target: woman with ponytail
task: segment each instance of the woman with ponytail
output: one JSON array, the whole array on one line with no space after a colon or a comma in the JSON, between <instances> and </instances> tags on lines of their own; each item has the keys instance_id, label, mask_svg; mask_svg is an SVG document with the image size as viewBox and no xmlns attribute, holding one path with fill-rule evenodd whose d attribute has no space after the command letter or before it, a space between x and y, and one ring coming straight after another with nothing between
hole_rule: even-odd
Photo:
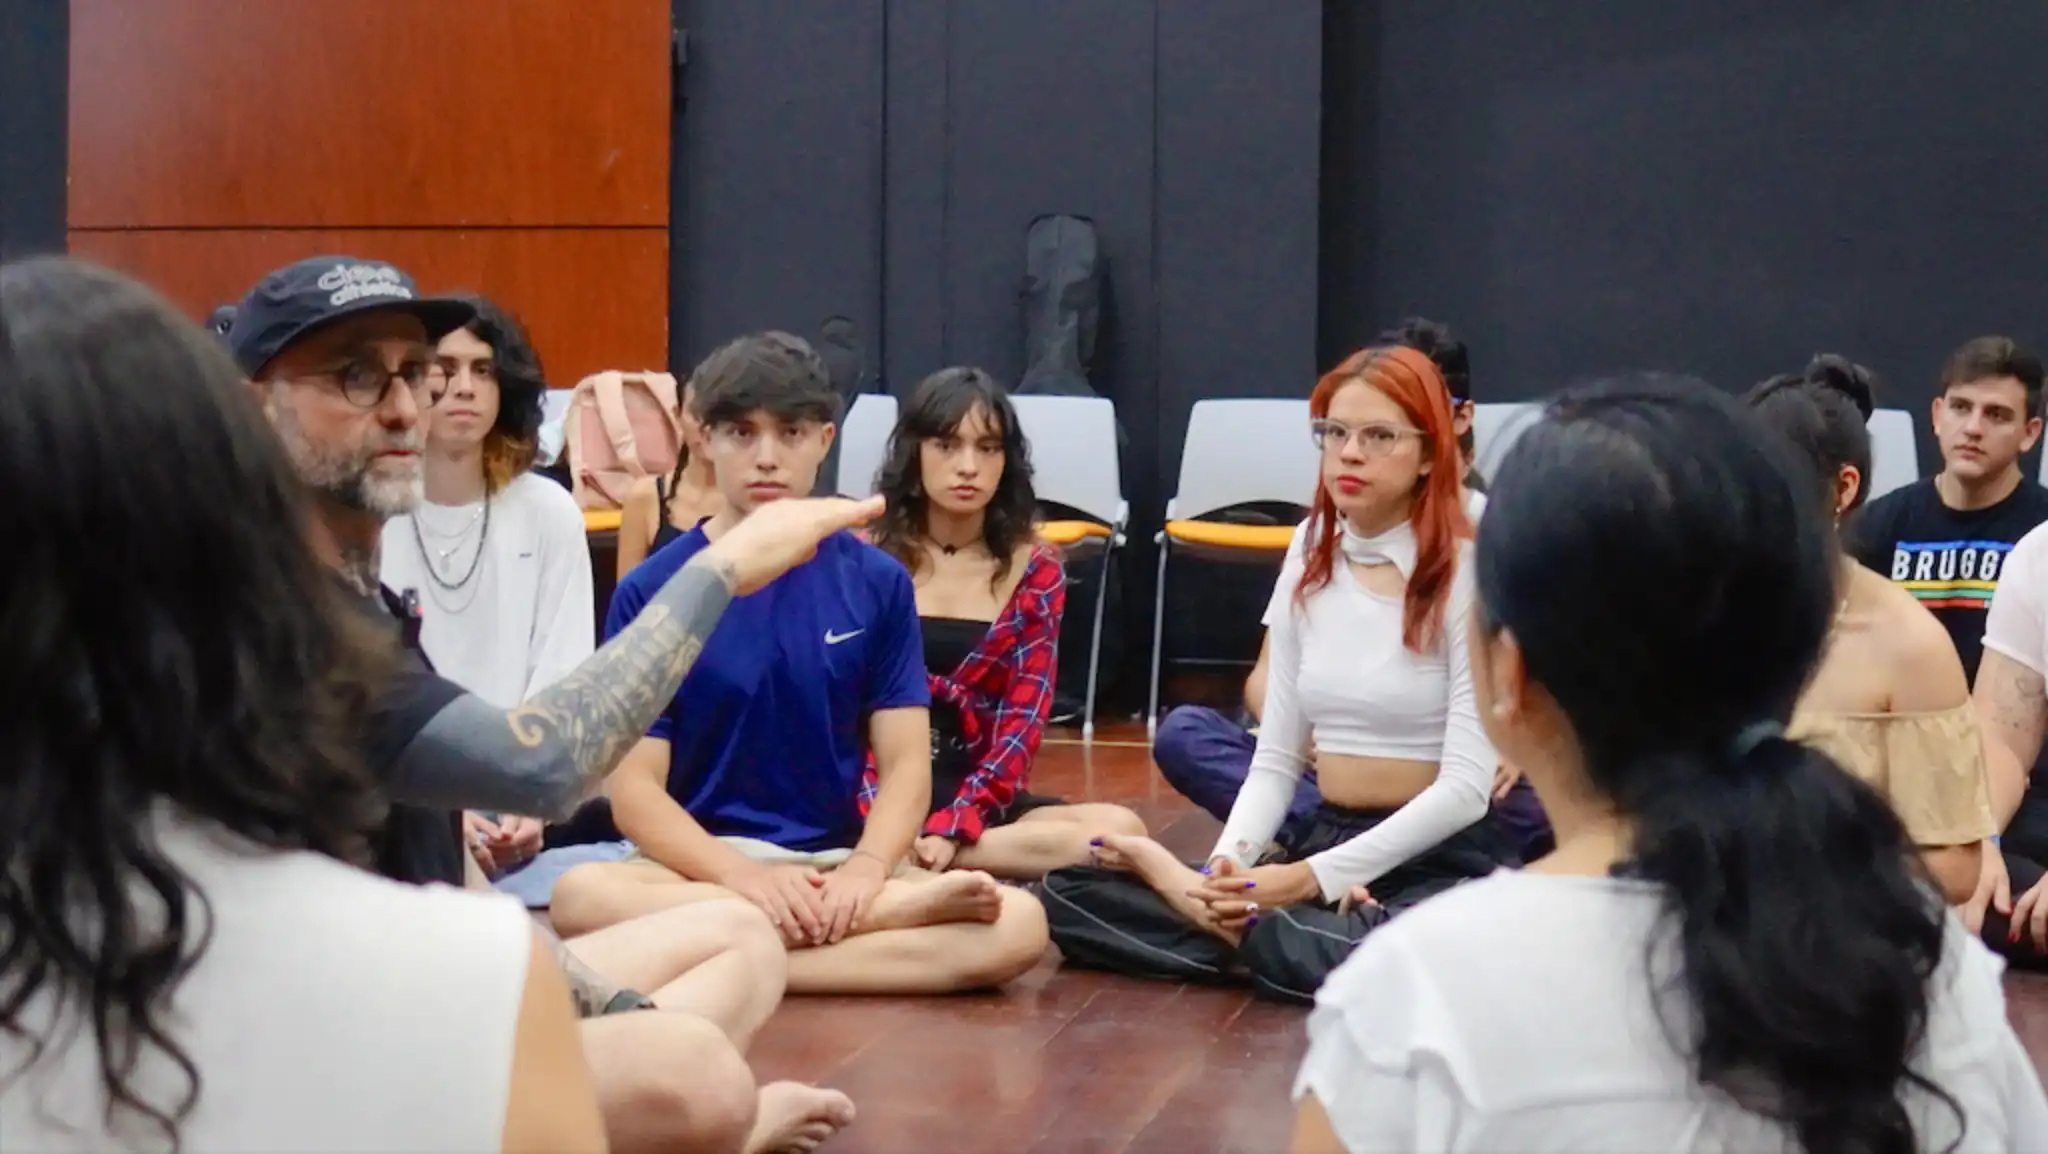
<instances>
[{"instance_id":1,"label":"woman with ponytail","mask_svg":"<svg viewBox=\"0 0 2048 1154\"><path fill-rule=\"evenodd\" d=\"M1494 745L1533 782L1556 827L1557 851L1524 870L1476 881L1406 914L1369 938L1321 990L1299 1079L1296 1154L1373 1151L1760 1151L1813 1154L2018 1153L2048 1135L2048 1097L2006 1018L1998 963L1946 911L1911 855L1911 842L1886 800L1821 753L1784 735L1837 616L1840 561L1810 468L1734 400L1696 382L1646 378L1575 390L1555 400L1508 454L1478 540L1470 644L1479 714Z\"/></svg>"},{"instance_id":2,"label":"woman with ponytail","mask_svg":"<svg viewBox=\"0 0 2048 1154\"><path fill-rule=\"evenodd\" d=\"M1499 762L1475 715L1463 625L1472 592L1464 563L1473 529L1464 509L1456 431L1444 378L1428 357L1409 347L1381 347L1358 352L1320 380L1310 400L1311 433L1322 463L1312 509L1281 572L1271 615L1269 680L1256 752L1216 847L1198 870L1146 837L1102 837L1096 867L1058 871L1048 877L1045 897L1055 941L1070 960L1151 976L1213 980L1246 975L1262 997L1305 1003L1359 941L1401 910L1515 859L1486 817ZM1297 788L1312 764L1322 800L1274 859L1271 852Z\"/></svg>"},{"instance_id":3,"label":"woman with ponytail","mask_svg":"<svg viewBox=\"0 0 2048 1154\"><path fill-rule=\"evenodd\" d=\"M1997 832L1986 767L1986 750L1960 658L1946 629L1908 590L1837 551L1836 613L1819 666L1799 703L1790 731L1887 796L1929 872L1949 903L1969 902L1983 872L1986 840ZM1863 503L1873 454L1866 424L1873 410L1873 375L1839 355L1822 355L1800 373L1775 376L1752 389L1745 400L1758 416L1792 445L1829 517L1829 530Z\"/></svg>"}]
</instances>

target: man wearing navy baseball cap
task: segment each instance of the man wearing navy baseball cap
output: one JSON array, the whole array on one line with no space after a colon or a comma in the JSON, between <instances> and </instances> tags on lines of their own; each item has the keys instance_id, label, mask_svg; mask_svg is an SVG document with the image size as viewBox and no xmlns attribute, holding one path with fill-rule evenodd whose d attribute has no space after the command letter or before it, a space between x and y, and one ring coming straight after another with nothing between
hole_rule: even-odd
<instances>
[{"instance_id":1,"label":"man wearing navy baseball cap","mask_svg":"<svg viewBox=\"0 0 2048 1154\"><path fill-rule=\"evenodd\" d=\"M423 431L419 420L445 390L447 378L435 360L433 342L469 321L474 310L459 301L421 297L411 277L388 263L344 256L322 256L296 262L266 275L237 306L225 340L242 371L260 386L258 394L301 474L317 495L343 575L366 596L378 591L375 549L384 520L412 510L421 500Z\"/></svg>"},{"instance_id":2,"label":"man wearing navy baseball cap","mask_svg":"<svg viewBox=\"0 0 2048 1154\"><path fill-rule=\"evenodd\" d=\"M224 339L317 502L313 545L360 597L366 617L401 634L408 652L385 681L363 739L364 762L392 800L386 824L374 837L378 871L398 880L463 885L468 857L460 843L459 809L564 817L597 788L670 701L732 597L758 589L811 556L825 537L873 519L881 501L789 500L733 529L666 581L642 616L569 673L508 712L435 675L418 645L418 603L381 586L377 553L384 521L413 510L422 498L423 418L448 386L433 343L473 319L469 304L420 295L412 278L387 262L323 255L270 272L236 307ZM778 1149L828 1135L851 1120L852 1103L836 1092L786 1082L758 1088L737 1049L781 999L783 946L764 915L746 902L722 901L652 914L555 948L586 1018L581 1038L614 1149ZM656 993L652 1000L618 984L622 980ZM613 1013L658 1006L663 1013Z\"/></svg>"}]
</instances>

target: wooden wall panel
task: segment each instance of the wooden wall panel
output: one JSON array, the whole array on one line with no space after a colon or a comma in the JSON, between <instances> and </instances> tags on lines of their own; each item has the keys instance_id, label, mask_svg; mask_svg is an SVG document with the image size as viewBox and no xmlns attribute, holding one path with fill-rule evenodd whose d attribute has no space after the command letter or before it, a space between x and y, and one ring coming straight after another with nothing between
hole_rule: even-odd
<instances>
[{"instance_id":1,"label":"wooden wall panel","mask_svg":"<svg viewBox=\"0 0 2048 1154\"><path fill-rule=\"evenodd\" d=\"M266 271L297 259L328 252L388 260L415 276L427 293L468 289L485 292L521 316L543 358L553 385L565 388L593 370L666 367L668 238L664 229L500 229L472 231L423 229L415 230L195 230L73 231L70 240L72 254L125 271L150 283L198 318L217 305L239 299Z\"/></svg>"},{"instance_id":2,"label":"wooden wall panel","mask_svg":"<svg viewBox=\"0 0 2048 1154\"><path fill-rule=\"evenodd\" d=\"M71 1L70 228L537 226L668 225L671 80L671 0L76 0Z\"/></svg>"},{"instance_id":3,"label":"wooden wall panel","mask_svg":"<svg viewBox=\"0 0 2048 1154\"><path fill-rule=\"evenodd\" d=\"M672 94L669 0L71 0L68 233L70 251L141 276L197 316L240 296L268 269L311 255L339 253L390 260L413 274L428 292L464 288L486 293L526 321L556 385L600 368L666 367Z\"/></svg>"}]
</instances>

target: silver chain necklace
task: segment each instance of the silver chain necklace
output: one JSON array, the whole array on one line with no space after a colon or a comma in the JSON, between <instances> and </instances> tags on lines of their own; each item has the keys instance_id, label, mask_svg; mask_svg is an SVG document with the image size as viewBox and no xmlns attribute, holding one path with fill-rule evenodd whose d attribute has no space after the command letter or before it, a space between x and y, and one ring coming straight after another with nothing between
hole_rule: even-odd
<instances>
[{"instance_id":1,"label":"silver chain necklace","mask_svg":"<svg viewBox=\"0 0 2048 1154\"><path fill-rule=\"evenodd\" d=\"M474 581L480 572L487 545L492 501L487 498L465 526L452 537L454 544L442 549L430 549L422 530L422 518L417 511L411 519L415 541L430 579L428 593L439 608L450 614L459 613L473 603L477 594L477 588L469 588L469 596L456 605L444 600L442 593L460 593ZM441 568L466 544L470 525L480 525L474 554L459 578L451 578ZM436 533L440 540L451 540L449 536Z\"/></svg>"}]
</instances>

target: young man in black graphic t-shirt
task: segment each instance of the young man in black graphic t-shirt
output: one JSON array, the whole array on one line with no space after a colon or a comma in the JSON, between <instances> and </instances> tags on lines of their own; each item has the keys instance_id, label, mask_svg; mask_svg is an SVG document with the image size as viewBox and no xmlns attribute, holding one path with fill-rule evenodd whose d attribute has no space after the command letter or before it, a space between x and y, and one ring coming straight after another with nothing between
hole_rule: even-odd
<instances>
[{"instance_id":1,"label":"young man in black graphic t-shirt","mask_svg":"<svg viewBox=\"0 0 2048 1154\"><path fill-rule=\"evenodd\" d=\"M2013 903L2039 882L2040 873L2018 814L2048 811L2048 775L2019 772L2032 757L2025 738L2013 736L2040 714L2032 707L2040 676L2008 655L2013 638L1996 641L1987 664L1984 643L1993 600L2015 545L2048 519L2048 491L2023 475L2018 460L2041 436L2042 361L2004 337L1981 337L1956 350L1943 374L1943 392L1933 403L1933 425L1944 460L1943 472L1868 504L1845 529L1845 545L1860 563L1904 585L1944 623L1957 647L1992 751L1991 794L2005 840L1998 852L1987 853L1977 893L1961 909L1966 922L2015 965L2034 967L2042 955L2035 946L2018 947L2007 939L2014 922L2027 920ZM2010 604L1999 611L2010 634L2017 611ZM2011 591L2025 603L2036 597L2035 591L2017 586ZM2024 580L2027 564L2018 564L2014 580Z\"/></svg>"},{"instance_id":2,"label":"young man in black graphic t-shirt","mask_svg":"<svg viewBox=\"0 0 2048 1154\"><path fill-rule=\"evenodd\" d=\"M1981 660L1985 621L2006 555L2027 532L2048 520L2048 490L2022 475L2019 458L2041 438L2042 359L2004 337L1980 337L1965 344L1950 357L1932 411L1932 425L1945 463L1941 473L1895 491L1865 506L1845 529L1845 546L1860 563L1904 586L1943 623L1951 635L1968 677L1974 682Z\"/></svg>"}]
</instances>

